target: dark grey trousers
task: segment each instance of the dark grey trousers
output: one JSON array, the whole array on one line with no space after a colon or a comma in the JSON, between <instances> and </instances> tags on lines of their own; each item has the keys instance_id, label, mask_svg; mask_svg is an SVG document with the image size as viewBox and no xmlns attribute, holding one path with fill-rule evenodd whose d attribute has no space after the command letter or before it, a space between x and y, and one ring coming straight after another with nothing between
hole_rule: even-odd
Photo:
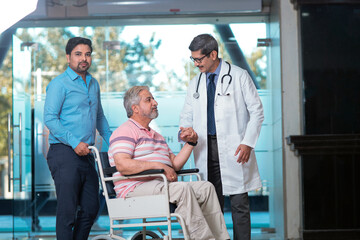
<instances>
[{"instance_id":1,"label":"dark grey trousers","mask_svg":"<svg viewBox=\"0 0 360 240\"><path fill-rule=\"evenodd\" d=\"M249 203L248 193L244 193L240 194L230 195L230 200L232 216L233 224L233 230L234 240L250 240L251 238L250 208ZM222 190L222 186L220 166L218 155L218 149L216 136L208 136L208 179L215 187L216 191L222 211L223 211L224 207L224 196ZM238 184L235 181L234 184Z\"/></svg>"},{"instance_id":2,"label":"dark grey trousers","mask_svg":"<svg viewBox=\"0 0 360 240\"><path fill-rule=\"evenodd\" d=\"M71 147L63 144L51 144L47 157L47 161L55 184L57 199L56 228L56 235L58 240L87 240L92 226L98 212L99 206L99 185L97 172L96 172L94 159L91 155L83 156L78 156Z\"/></svg>"}]
</instances>

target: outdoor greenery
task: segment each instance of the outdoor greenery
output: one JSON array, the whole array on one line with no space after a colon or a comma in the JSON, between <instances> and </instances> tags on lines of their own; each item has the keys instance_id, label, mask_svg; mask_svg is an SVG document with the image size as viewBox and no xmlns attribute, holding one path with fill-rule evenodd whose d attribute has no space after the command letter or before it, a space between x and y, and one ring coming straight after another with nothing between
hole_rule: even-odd
<instances>
[{"instance_id":1,"label":"outdoor greenery","mask_svg":"<svg viewBox=\"0 0 360 240\"><path fill-rule=\"evenodd\" d=\"M8 116L7 118L8 113L11 113L12 91L12 64L11 51L4 60L2 64L0 70L0 160L2 156L7 156L7 132Z\"/></svg>"},{"instance_id":2,"label":"outdoor greenery","mask_svg":"<svg viewBox=\"0 0 360 240\"><path fill-rule=\"evenodd\" d=\"M24 42L37 42L39 47L32 49L33 61L33 79L38 68L41 68L42 84L42 93L45 93L46 87L51 80L65 70L67 66L65 54L65 46L69 38L76 36L83 36L93 40L93 61L89 72L97 79L100 84L102 92L122 92L132 86L141 84L150 86L152 91L181 91L186 89L188 78L183 76L173 70L169 70L165 75L167 79L160 81L154 81L154 76L160 71L157 67L157 61L154 55L156 51L161 45L161 39L157 38L155 30L149 41L145 43L139 40L141 33L131 41L126 41L120 37L125 27L80 27L76 28L49 28L19 29L15 35ZM7 155L7 114L12 112L12 53L11 47L0 69L0 158ZM257 48L250 56L247 56L247 60L252 70L256 76L261 88L266 88L266 67L263 67L265 55L264 49ZM198 71L193 64L184 63L185 73L191 79L196 75ZM227 60L231 61L224 45L220 42L219 50L220 56ZM106 50L104 43L113 41L117 43L114 49ZM216 39L221 39L216 34Z\"/></svg>"},{"instance_id":3,"label":"outdoor greenery","mask_svg":"<svg viewBox=\"0 0 360 240\"><path fill-rule=\"evenodd\" d=\"M261 48L259 48L252 52L252 53L250 57L246 58L249 65L251 69L254 73L257 79L256 80L258 83L260 87L260 89L266 89L266 67L264 67L265 61L266 61L265 50Z\"/></svg>"}]
</instances>

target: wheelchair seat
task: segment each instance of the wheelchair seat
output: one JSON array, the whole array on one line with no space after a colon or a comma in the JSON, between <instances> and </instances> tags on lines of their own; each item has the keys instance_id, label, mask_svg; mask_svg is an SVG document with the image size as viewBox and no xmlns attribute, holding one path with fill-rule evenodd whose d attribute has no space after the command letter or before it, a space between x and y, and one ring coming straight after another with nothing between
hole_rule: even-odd
<instances>
[{"instance_id":1,"label":"wheelchair seat","mask_svg":"<svg viewBox=\"0 0 360 240\"><path fill-rule=\"evenodd\" d=\"M175 204L169 204L169 200L168 183L163 169L157 169L144 171L140 173L125 176L113 177L113 173L117 172L116 167L111 167L108 159L108 155L105 151L100 153L96 147L90 146L98 166L98 170L101 183L108 210L110 221L110 234L98 236L92 239L117 239L126 240L120 236L116 235L114 229L118 229L138 227L142 227L143 230L136 234L136 239L141 235L145 238L149 233L146 228L152 226L167 226L167 236L158 228L159 232L163 235L164 239L172 240L172 224L175 222L179 222L185 239L188 239L188 235L184 220L180 215L174 213L176 206ZM153 176L162 178L164 182L165 194L143 196L127 198L116 198L113 181L143 177L155 177ZM189 169L185 170L177 171L178 176L194 176L200 181L199 169ZM122 220L130 220L132 219L141 219L143 222L125 221ZM151 207L149 207L149 203L151 203Z\"/></svg>"},{"instance_id":2,"label":"wheelchair seat","mask_svg":"<svg viewBox=\"0 0 360 240\"><path fill-rule=\"evenodd\" d=\"M107 177L112 177L113 173L117 172L116 167L111 167L109 161L107 152L99 152L100 154L100 158L103 168L104 176ZM107 181L106 183L106 187L108 192L109 198L116 198L116 193L114 189L114 185L112 181ZM169 203L171 213L174 213L176 208L176 204L172 203Z\"/></svg>"}]
</instances>

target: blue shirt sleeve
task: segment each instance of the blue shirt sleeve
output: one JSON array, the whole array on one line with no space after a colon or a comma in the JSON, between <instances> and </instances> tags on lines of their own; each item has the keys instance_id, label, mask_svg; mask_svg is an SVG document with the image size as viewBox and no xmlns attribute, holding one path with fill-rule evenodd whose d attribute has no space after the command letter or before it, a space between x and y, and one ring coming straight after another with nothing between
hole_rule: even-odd
<instances>
[{"instance_id":1,"label":"blue shirt sleeve","mask_svg":"<svg viewBox=\"0 0 360 240\"><path fill-rule=\"evenodd\" d=\"M98 97L99 101L98 102L97 121L97 129L108 145L109 145L109 140L112 133L112 131L110 130L108 122L104 114L101 102L100 93L100 91L99 90Z\"/></svg>"},{"instance_id":2,"label":"blue shirt sleeve","mask_svg":"<svg viewBox=\"0 0 360 240\"><path fill-rule=\"evenodd\" d=\"M44 109L44 122L47 127L54 137L64 144L69 145L74 149L75 149L77 145L81 142L80 139L78 139L60 123L60 115L63 104L66 96L66 92L64 88L60 83L61 82L54 79L48 86L46 92L46 97Z\"/></svg>"}]
</instances>

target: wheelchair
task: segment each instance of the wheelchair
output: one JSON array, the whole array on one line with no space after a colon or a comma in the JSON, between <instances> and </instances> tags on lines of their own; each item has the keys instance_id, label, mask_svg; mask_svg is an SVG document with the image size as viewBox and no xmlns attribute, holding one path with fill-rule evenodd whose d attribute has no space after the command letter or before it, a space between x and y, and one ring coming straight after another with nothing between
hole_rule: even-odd
<instances>
[{"instance_id":1,"label":"wheelchair","mask_svg":"<svg viewBox=\"0 0 360 240\"><path fill-rule=\"evenodd\" d=\"M169 203L168 183L163 169L148 170L137 174L129 175L118 177L111 177L117 171L115 167L111 167L108 160L108 156L106 152L99 152L96 147L88 146L94 155L97 164L101 182L110 220L110 230L109 234L96 236L91 240L113 240L111 239L127 240L116 234L116 229L120 229L138 227L142 227L142 231L137 232L130 240L157 239L171 240L180 239L188 240L188 235L184 220L179 214L174 213L176 205ZM154 195L125 198L116 198L113 181L118 180L145 177L153 177L155 176L162 177L164 183L165 193L160 195ZM195 176L197 181L201 179L198 169L179 170L177 173L179 177L186 176ZM172 238L172 225L179 222L185 238ZM156 225L161 236L152 231L147 230L147 227L153 227ZM167 226L167 235L160 228L160 226ZM142 220L139 222L129 223L123 220L136 220Z\"/></svg>"}]
</instances>

